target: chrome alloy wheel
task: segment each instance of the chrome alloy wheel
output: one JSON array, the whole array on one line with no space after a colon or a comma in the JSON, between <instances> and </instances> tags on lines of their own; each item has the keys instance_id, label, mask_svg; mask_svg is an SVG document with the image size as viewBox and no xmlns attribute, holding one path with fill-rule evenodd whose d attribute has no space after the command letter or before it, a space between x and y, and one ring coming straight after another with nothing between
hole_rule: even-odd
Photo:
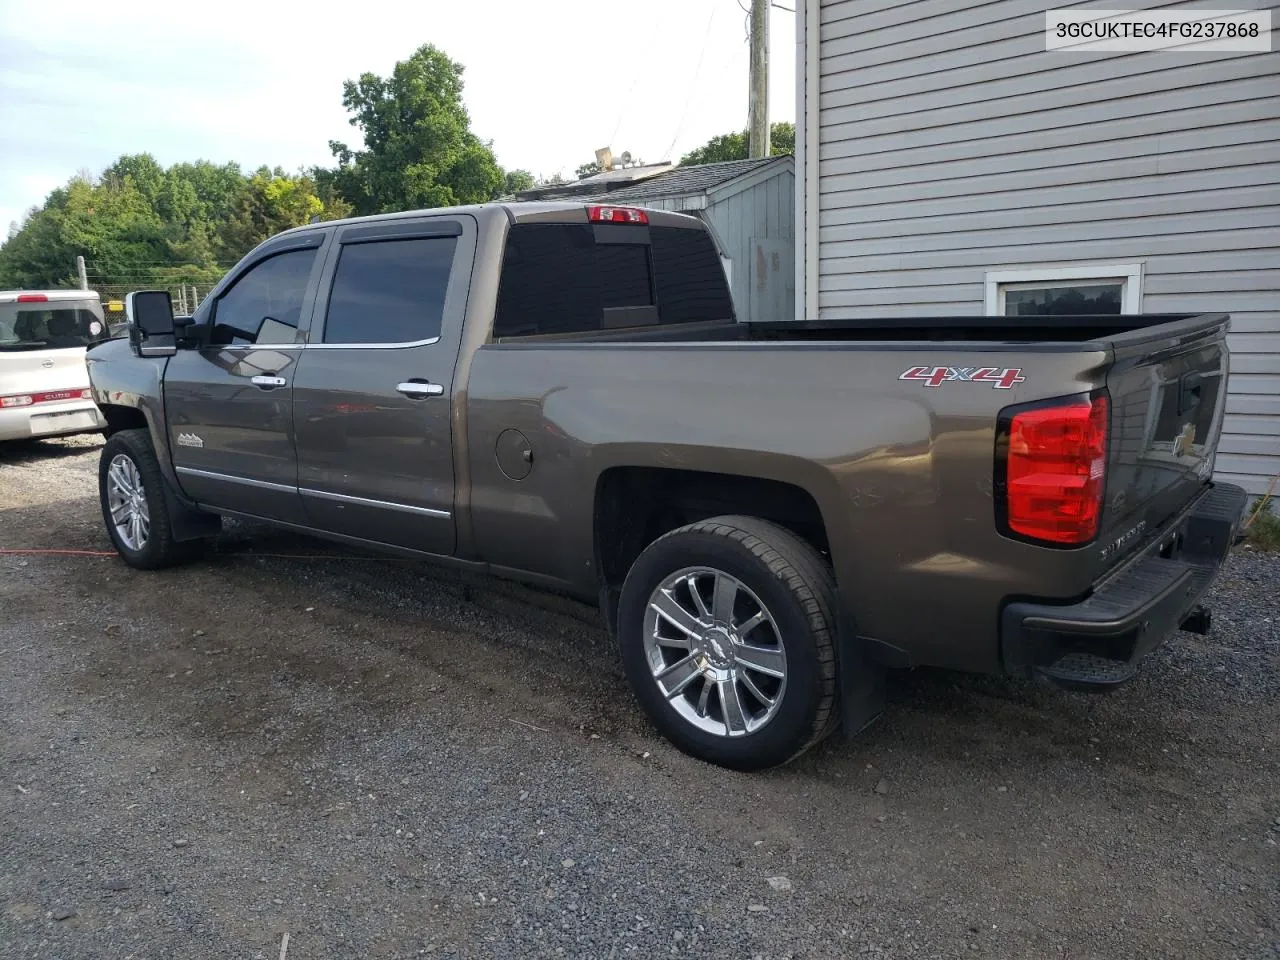
<instances>
[{"instance_id":1,"label":"chrome alloy wheel","mask_svg":"<svg viewBox=\"0 0 1280 960\"><path fill-rule=\"evenodd\" d=\"M108 469L107 500L112 524L121 543L130 550L137 552L145 549L150 531L150 516L142 479L135 463L130 457L122 453L112 459Z\"/></svg>"},{"instance_id":2,"label":"chrome alloy wheel","mask_svg":"<svg viewBox=\"0 0 1280 960\"><path fill-rule=\"evenodd\" d=\"M682 718L700 730L720 736L739 737L761 730L776 714L786 689L787 660L775 619L753 591L735 577L710 567L689 567L670 575L652 592L645 611L644 650L653 678L667 702Z\"/></svg>"}]
</instances>

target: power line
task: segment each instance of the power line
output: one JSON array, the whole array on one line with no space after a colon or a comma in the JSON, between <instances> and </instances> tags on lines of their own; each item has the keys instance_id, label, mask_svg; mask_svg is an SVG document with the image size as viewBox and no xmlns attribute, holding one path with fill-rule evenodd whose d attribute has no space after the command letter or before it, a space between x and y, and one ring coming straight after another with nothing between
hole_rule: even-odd
<instances>
[{"instance_id":1,"label":"power line","mask_svg":"<svg viewBox=\"0 0 1280 960\"><path fill-rule=\"evenodd\" d=\"M694 75L682 114L673 139L662 159L668 160L682 131L688 112L697 89L698 82L705 57L717 9L713 6L711 12Z\"/></svg>"},{"instance_id":2,"label":"power line","mask_svg":"<svg viewBox=\"0 0 1280 960\"><path fill-rule=\"evenodd\" d=\"M617 122L609 140L606 145L612 150L616 145L616 140L632 101L636 89L645 71L636 70L633 79L620 108ZM652 49L660 31L665 24L661 18L655 18L650 36L643 49Z\"/></svg>"}]
</instances>

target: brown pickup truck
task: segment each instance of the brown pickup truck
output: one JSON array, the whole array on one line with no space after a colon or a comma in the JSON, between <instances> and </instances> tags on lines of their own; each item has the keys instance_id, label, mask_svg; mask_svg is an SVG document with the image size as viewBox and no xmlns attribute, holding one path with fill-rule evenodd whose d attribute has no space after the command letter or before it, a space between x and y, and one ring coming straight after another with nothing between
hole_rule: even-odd
<instances>
[{"instance_id":1,"label":"brown pickup truck","mask_svg":"<svg viewBox=\"0 0 1280 960\"><path fill-rule=\"evenodd\" d=\"M88 352L94 397L109 425L100 468L101 505L110 537L129 565L154 569L190 556L226 515L256 518L349 543L517 578L599 603L636 696L657 727L684 751L745 770L784 763L841 724L854 733L880 713L885 669L930 665L1104 688L1130 678L1140 657L1178 628L1207 631L1209 616L1200 603L1232 542L1246 496L1211 479L1226 395L1226 316L967 317L772 324L737 323L717 248L699 220L674 213L556 203L432 210L305 226L268 240L235 267L191 318L174 318L165 293L131 296L131 335Z\"/></svg>"}]
</instances>

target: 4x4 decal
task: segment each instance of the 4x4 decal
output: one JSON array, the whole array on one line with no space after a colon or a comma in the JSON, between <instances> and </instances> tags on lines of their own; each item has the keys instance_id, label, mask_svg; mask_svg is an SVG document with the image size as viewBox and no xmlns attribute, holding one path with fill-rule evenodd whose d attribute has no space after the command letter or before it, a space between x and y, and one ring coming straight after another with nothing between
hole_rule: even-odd
<instances>
[{"instance_id":1,"label":"4x4 decal","mask_svg":"<svg viewBox=\"0 0 1280 960\"><path fill-rule=\"evenodd\" d=\"M914 381L923 383L926 387L937 388L948 382L967 382L990 383L994 389L1012 389L1013 385L1026 381L1020 368L971 367L967 368L945 366L915 366L902 373L898 379L902 381Z\"/></svg>"}]
</instances>

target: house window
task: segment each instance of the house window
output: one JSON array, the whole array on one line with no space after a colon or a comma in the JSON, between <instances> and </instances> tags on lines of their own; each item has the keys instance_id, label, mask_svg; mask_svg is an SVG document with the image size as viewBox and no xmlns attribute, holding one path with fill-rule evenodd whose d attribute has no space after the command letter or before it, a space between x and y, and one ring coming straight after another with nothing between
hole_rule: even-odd
<instances>
[{"instance_id":1,"label":"house window","mask_svg":"<svg viewBox=\"0 0 1280 960\"><path fill-rule=\"evenodd\" d=\"M1141 312L1142 269L1140 264L1123 264L998 271L986 273L985 311L988 315L1031 316L1085 314L1136 314Z\"/></svg>"}]
</instances>

